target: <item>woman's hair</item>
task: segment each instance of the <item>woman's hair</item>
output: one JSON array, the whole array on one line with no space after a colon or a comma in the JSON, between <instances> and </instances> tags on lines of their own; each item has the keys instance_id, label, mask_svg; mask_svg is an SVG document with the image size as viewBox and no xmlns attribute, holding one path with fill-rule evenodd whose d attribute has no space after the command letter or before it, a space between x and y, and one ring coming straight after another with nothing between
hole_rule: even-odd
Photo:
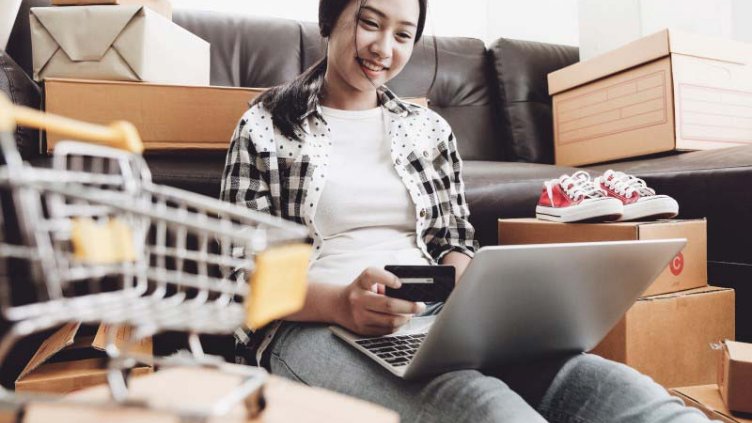
<instances>
[{"instance_id":1,"label":"woman's hair","mask_svg":"<svg viewBox=\"0 0 752 423\"><path fill-rule=\"evenodd\" d=\"M323 58L318 61L289 83L270 88L253 101L253 105L261 103L270 111L274 124L285 137L301 140L303 131L302 124L303 117L312 104L318 101L318 97L327 67L326 53ZM360 10L367 0L319 0L319 29L322 37L329 38L342 12L351 1L361 2L356 20L360 15ZM421 37L424 28L427 10L427 0L417 0L419 4L419 17L414 41L416 44Z\"/></svg>"}]
</instances>

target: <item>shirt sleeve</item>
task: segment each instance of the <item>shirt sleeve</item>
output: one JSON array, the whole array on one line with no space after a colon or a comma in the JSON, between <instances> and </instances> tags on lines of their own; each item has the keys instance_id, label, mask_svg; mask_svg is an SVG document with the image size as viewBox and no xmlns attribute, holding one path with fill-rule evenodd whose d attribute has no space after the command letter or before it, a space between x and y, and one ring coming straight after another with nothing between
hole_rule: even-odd
<instances>
[{"instance_id":1,"label":"shirt sleeve","mask_svg":"<svg viewBox=\"0 0 752 423\"><path fill-rule=\"evenodd\" d=\"M446 160L444 165L445 171L443 177L443 188L447 190L447 208L449 212L449 223L444 232L446 236L436 240L438 244L431 253L439 263L448 252L457 251L467 255L472 258L479 245L474 237L475 231L469 220L470 214L465 195L464 184L462 177L462 161L457 150L456 140L454 134L450 132L446 144L446 150L441 152Z\"/></svg>"},{"instance_id":2,"label":"shirt sleeve","mask_svg":"<svg viewBox=\"0 0 752 423\"><path fill-rule=\"evenodd\" d=\"M226 158L220 194L222 200L247 207L253 210L270 214L274 214L270 189L269 157L259 153L251 139L247 124L247 118L243 117L234 131L229 149Z\"/></svg>"}]
</instances>

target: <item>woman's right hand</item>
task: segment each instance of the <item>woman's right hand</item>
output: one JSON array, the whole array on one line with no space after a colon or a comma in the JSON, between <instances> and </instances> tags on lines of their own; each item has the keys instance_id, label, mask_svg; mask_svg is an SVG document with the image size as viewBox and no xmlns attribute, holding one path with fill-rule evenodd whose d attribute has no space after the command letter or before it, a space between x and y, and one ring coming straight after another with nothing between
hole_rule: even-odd
<instances>
[{"instance_id":1,"label":"woman's right hand","mask_svg":"<svg viewBox=\"0 0 752 423\"><path fill-rule=\"evenodd\" d=\"M385 287L398 288L402 285L398 278L393 274L383 269L372 267L368 267L356 279L341 292L340 303L341 305L337 323L351 331L362 336L382 336L392 333L410 320L412 316L425 310L425 304L393 298L384 295Z\"/></svg>"}]
</instances>

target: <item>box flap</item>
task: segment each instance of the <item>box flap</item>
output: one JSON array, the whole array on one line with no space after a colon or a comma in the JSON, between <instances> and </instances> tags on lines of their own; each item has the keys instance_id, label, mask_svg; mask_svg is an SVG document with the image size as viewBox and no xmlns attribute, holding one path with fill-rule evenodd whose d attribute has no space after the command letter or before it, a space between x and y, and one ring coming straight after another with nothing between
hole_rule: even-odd
<instances>
[{"instance_id":1,"label":"box flap","mask_svg":"<svg viewBox=\"0 0 752 423\"><path fill-rule=\"evenodd\" d=\"M67 346L72 345L76 334L81 326L80 322L68 323L44 341L19 375L17 379L21 379L46 361Z\"/></svg>"},{"instance_id":2,"label":"box flap","mask_svg":"<svg viewBox=\"0 0 752 423\"><path fill-rule=\"evenodd\" d=\"M698 386L675 388L671 389L671 393L680 398L688 405L698 408L707 414L710 413L709 417L716 419L721 419L725 422L744 423L752 423L752 419L741 418L733 416L729 410L724 405L717 385L702 385Z\"/></svg>"},{"instance_id":3,"label":"box flap","mask_svg":"<svg viewBox=\"0 0 752 423\"><path fill-rule=\"evenodd\" d=\"M92 347L105 352L107 342L107 338L111 330L116 329L114 339L114 343L119 350L126 350L130 353L141 354L149 356L153 355L153 350L151 337L142 338L137 343L130 343L129 341L133 336L133 327L122 325L116 326L100 324L97 330L96 334L92 343Z\"/></svg>"},{"instance_id":4,"label":"box flap","mask_svg":"<svg viewBox=\"0 0 752 423\"><path fill-rule=\"evenodd\" d=\"M726 340L725 344L729 354L729 357L731 361L748 363L752 366L752 344L749 343Z\"/></svg>"},{"instance_id":5,"label":"box flap","mask_svg":"<svg viewBox=\"0 0 752 423\"><path fill-rule=\"evenodd\" d=\"M697 35L679 31L666 29L642 38L626 45L586 61L579 62L551 73L548 76L549 94L553 95L619 72L662 58L672 53L713 59L727 62L744 64L752 61L752 46L736 41Z\"/></svg>"},{"instance_id":6,"label":"box flap","mask_svg":"<svg viewBox=\"0 0 752 423\"><path fill-rule=\"evenodd\" d=\"M81 6L64 8L52 7L40 7L31 9L31 14L36 17L42 28L49 34L49 38L45 37L45 42L53 41L73 61L91 61L101 59L130 21L142 10L143 6ZM38 63L47 62L43 60Z\"/></svg>"}]
</instances>

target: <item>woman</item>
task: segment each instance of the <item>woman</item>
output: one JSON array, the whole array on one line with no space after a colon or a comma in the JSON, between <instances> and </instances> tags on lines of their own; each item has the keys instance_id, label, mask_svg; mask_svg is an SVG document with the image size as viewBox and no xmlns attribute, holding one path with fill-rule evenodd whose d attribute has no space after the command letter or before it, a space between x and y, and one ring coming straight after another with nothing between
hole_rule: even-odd
<instances>
[{"instance_id":1,"label":"woman","mask_svg":"<svg viewBox=\"0 0 752 423\"><path fill-rule=\"evenodd\" d=\"M359 334L371 336L390 334L418 313L437 313L439 308L383 296L385 287L399 287L398 278L382 269L385 264L453 264L458 279L469 263L476 247L465 197L456 142L447 122L430 110L401 101L383 85L403 69L422 33L426 14L426 0L320 0L319 29L328 42L327 56L291 83L265 92L241 119L227 157L221 198L307 225L315 248L309 272L309 289L303 310L251 337L239 332L239 341L249 346L248 361L257 361L279 375L375 402L398 411L404 421L593 421L706 421L699 412L685 408L651 380L626 367L588 354L485 372L473 370L450 372L428 381L408 382L395 377L358 352L333 337L325 326L335 323Z\"/></svg>"}]
</instances>

